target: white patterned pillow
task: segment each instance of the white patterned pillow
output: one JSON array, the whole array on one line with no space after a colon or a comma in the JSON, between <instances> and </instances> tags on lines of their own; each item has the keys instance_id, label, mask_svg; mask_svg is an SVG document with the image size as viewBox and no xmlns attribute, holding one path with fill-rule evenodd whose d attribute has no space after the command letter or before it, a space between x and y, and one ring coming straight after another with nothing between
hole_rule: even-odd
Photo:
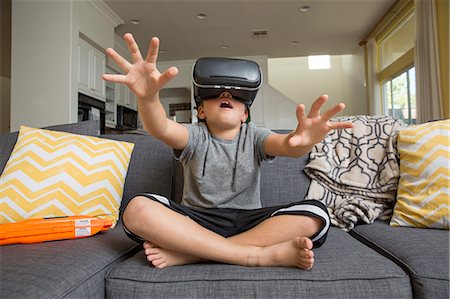
<instances>
[{"instance_id":1,"label":"white patterned pillow","mask_svg":"<svg viewBox=\"0 0 450 299\"><path fill-rule=\"evenodd\" d=\"M0 224L11 222L18 222L26 219L61 216L84 215L101 217L110 219L114 226L118 219L120 205L122 198L124 182L134 144L100 138L26 127L22 126L16 143L10 157L0 178Z\"/></svg>"},{"instance_id":2,"label":"white patterned pillow","mask_svg":"<svg viewBox=\"0 0 450 299\"><path fill-rule=\"evenodd\" d=\"M450 202L450 119L410 127L400 131L398 138L398 149L400 156L400 178L396 204L390 226L404 226L428 228L449 229L450 225L449 206Z\"/></svg>"}]
</instances>

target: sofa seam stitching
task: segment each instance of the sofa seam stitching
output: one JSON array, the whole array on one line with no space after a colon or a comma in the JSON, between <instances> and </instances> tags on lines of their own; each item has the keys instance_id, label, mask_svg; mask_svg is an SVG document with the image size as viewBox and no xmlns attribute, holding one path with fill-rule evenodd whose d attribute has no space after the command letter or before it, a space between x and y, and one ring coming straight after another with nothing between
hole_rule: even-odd
<instances>
[{"instance_id":1,"label":"sofa seam stitching","mask_svg":"<svg viewBox=\"0 0 450 299\"><path fill-rule=\"evenodd\" d=\"M413 275L417 277L417 273L401 258L396 255L392 252L391 251L384 248L365 236L360 234L356 231L352 229L349 233L352 237L366 245L373 250L374 250L387 258L396 264L400 267L408 274L409 274Z\"/></svg>"}]
</instances>

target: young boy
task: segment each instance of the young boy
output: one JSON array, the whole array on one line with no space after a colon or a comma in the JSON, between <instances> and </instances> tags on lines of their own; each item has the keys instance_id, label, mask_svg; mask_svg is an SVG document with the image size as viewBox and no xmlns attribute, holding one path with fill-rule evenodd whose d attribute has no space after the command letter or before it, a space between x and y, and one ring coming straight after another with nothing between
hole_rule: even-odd
<instances>
[{"instance_id":1,"label":"young boy","mask_svg":"<svg viewBox=\"0 0 450 299\"><path fill-rule=\"evenodd\" d=\"M261 208L259 193L260 162L276 156L300 157L308 153L316 143L320 142L330 130L352 127L349 123L328 122L331 117L345 108L342 103L320 116L320 109L327 99L326 95L319 97L312 106L310 113L306 117L304 105L299 105L297 109L298 127L289 134L276 134L268 130L255 127L252 123L246 124L248 109L244 103L233 97L233 90L220 90L216 98L202 100L198 108L198 117L206 121L197 125L182 125L168 119L159 98L159 91L179 72L174 66L161 73L156 68L159 40L153 37L145 61L131 34L125 34L124 39L130 51L133 63L127 61L111 48L106 52L124 71L126 75L105 74L102 78L113 82L126 84L138 97L138 109L145 128L153 136L173 148L175 157L180 160L184 167L185 183L182 204L177 204L159 195L142 194L131 199L123 214L124 229L130 237L142 242L148 261L158 268L207 261L213 261L246 266L291 266L303 269L312 269L314 262L313 246L319 246L324 242L330 223L326 207L316 201L303 201L285 206L269 208Z\"/></svg>"}]
</instances>

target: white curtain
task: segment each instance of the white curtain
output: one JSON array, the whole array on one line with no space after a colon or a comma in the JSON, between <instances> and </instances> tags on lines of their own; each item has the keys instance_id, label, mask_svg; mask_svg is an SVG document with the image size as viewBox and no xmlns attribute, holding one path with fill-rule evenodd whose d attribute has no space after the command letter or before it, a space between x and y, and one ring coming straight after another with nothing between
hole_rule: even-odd
<instances>
[{"instance_id":1,"label":"white curtain","mask_svg":"<svg viewBox=\"0 0 450 299\"><path fill-rule=\"evenodd\" d=\"M367 86L369 102L369 115L384 115L383 110L382 99L380 93L380 87L377 76L377 46L375 38L371 38L365 45L366 49L367 61L367 69L368 71Z\"/></svg>"},{"instance_id":2,"label":"white curtain","mask_svg":"<svg viewBox=\"0 0 450 299\"><path fill-rule=\"evenodd\" d=\"M440 84L440 75L439 54L437 32L437 22L435 0L415 0L416 32L415 49L414 56L416 71L416 86L417 118L418 123L423 123L428 121L442 118L442 106Z\"/></svg>"}]
</instances>

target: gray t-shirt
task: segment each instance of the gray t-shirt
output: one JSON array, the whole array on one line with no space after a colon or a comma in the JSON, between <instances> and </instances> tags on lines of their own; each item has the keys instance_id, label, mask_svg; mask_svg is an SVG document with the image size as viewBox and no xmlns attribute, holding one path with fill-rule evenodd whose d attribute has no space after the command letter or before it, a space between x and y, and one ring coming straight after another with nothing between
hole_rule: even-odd
<instances>
[{"instance_id":1,"label":"gray t-shirt","mask_svg":"<svg viewBox=\"0 0 450 299\"><path fill-rule=\"evenodd\" d=\"M188 124L189 138L187 146L181 151L174 151L175 158L179 159L183 166L184 172L184 187L182 204L191 207L214 208L255 209L261 207L260 194L260 165L263 160L273 160L274 157L266 156L263 145L265 138L272 132L267 129L257 127L251 123L242 125L240 132L234 140L224 140L211 136L205 123L193 125Z\"/></svg>"}]
</instances>

